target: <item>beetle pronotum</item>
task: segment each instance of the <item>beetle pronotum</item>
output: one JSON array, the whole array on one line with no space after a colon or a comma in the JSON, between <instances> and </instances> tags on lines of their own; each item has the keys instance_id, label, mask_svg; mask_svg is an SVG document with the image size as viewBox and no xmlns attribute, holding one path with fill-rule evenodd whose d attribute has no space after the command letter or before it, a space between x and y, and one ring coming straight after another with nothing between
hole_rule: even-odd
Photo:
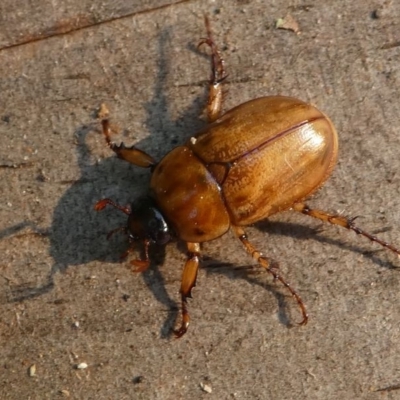
<instances>
[{"instance_id":1,"label":"beetle pronotum","mask_svg":"<svg viewBox=\"0 0 400 400\"><path fill-rule=\"evenodd\" d=\"M211 75L207 107L209 124L184 144L175 148L157 163L150 155L133 146L116 145L112 141L108 112L104 106L102 110L102 130L107 144L120 158L137 166L151 169L150 194L137 200L130 206L121 206L106 198L97 202L94 209L101 210L110 205L128 215L127 225L110 232L109 236L117 230L125 230L131 243L139 241L144 244L144 259L131 261L138 271L143 271L149 267L149 247L151 243L163 245L169 241L172 235L186 243L188 253L182 276L180 292L182 301L182 324L174 333L180 338L187 330L190 320L187 308L187 299L195 285L200 256L200 244L218 238L231 229L251 256L277 280L285 286L298 303L303 318L300 324L306 324L308 319L306 308L300 296L258 250L249 241L243 227L287 209L296 211L334 225L339 225L371 240L399 255L400 251L392 245L362 230L354 224L354 219L311 208L302 201L320 187L330 175L336 163L338 151L337 131L328 117L311 105L293 98L277 96L259 98L240 105L222 115L222 83L227 78L223 60L213 39L209 22L206 17L207 38L200 40L199 46L205 44L211 49ZM123 256L129 253L131 246Z\"/></svg>"}]
</instances>

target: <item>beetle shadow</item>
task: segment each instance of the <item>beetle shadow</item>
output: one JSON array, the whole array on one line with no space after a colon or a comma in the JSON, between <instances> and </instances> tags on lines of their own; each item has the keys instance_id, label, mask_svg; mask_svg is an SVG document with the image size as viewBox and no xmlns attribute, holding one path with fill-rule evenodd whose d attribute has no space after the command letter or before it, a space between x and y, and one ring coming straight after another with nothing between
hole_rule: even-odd
<instances>
[{"instance_id":1,"label":"beetle shadow","mask_svg":"<svg viewBox=\"0 0 400 400\"><path fill-rule=\"evenodd\" d=\"M243 279L252 285L261 287L264 290L272 294L275 298L278 305L278 319L280 323L287 327L290 327L294 325L289 317L288 304L285 294L282 291L282 287L267 282L259 276L265 274L270 275L264 269L256 264L240 265L228 262L223 262L220 260L204 255L202 258L202 267L206 272L208 274L220 274L232 280Z\"/></svg>"},{"instance_id":2,"label":"beetle shadow","mask_svg":"<svg viewBox=\"0 0 400 400\"><path fill-rule=\"evenodd\" d=\"M289 308L291 310L293 306L291 305L292 297L280 283L275 283L273 280L269 283L259 276L266 273L270 279L270 274L254 262L250 265L239 265L227 262L203 255L203 267L207 273L218 274L224 275L230 279L244 279L252 285L256 285L269 292L275 297L278 305L278 320L285 326L289 328L297 325L289 315ZM340 240L330 238L322 234L322 228L315 228L296 223L263 220L254 224L256 228L270 235L280 235L286 237L291 237L300 242L303 241L314 240L324 244L328 244L334 246L362 255L381 267L388 269L400 269L389 261L386 261L379 257L378 253L386 250L382 249L368 251L353 244L348 244ZM274 265L280 260L269 259ZM269 258L267 249L262 249L265 255ZM298 289L299 295L302 290Z\"/></svg>"},{"instance_id":3,"label":"beetle shadow","mask_svg":"<svg viewBox=\"0 0 400 400\"><path fill-rule=\"evenodd\" d=\"M128 248L127 239L117 236L108 242L105 235L114 227L126 225L126 216L114 210L107 209L100 214L94 211L93 206L100 198L111 197L121 204L129 204L136 198L145 193L148 186L150 174L148 170L144 170L111 156L99 161L86 142L90 134L101 134L99 121L79 127L74 133L80 177L76 180L52 182L56 185L65 185L67 188L53 211L52 224L45 232L39 232L30 221L22 222L8 229L3 235L10 236L28 228L49 238L49 252L53 260L52 266L41 283L37 285L23 284L10 287L9 302L19 302L40 296L52 290L54 286L54 278L57 273L63 273L72 266L81 265L96 261L115 263L120 262L120 255ZM152 100L144 105L147 115L145 126L150 135L134 144L139 148L149 152L157 160L178 144L183 142L206 124L194 115L200 116L206 103L206 88L202 95L195 98L191 104L181 113L177 121L173 121L169 109L169 100L166 96L166 78L170 71L168 51L171 45L169 27L160 32L158 44L158 72L153 86L154 95ZM165 282L159 268L164 262L165 250L162 246L158 251L153 251L151 264L148 270L141 274L146 285L151 291L156 299L170 311L161 330L161 337L170 336L171 328L177 319L179 307L174 300L170 298L165 288ZM92 118L96 120L97 114L93 112ZM160 145L154 147L154 140Z\"/></svg>"},{"instance_id":4,"label":"beetle shadow","mask_svg":"<svg viewBox=\"0 0 400 400\"><path fill-rule=\"evenodd\" d=\"M371 260L371 262L382 268L391 269L399 269L399 267L379 256L380 253L392 253L388 250L376 245L376 249L366 250L355 243L351 243L329 237L323 233L334 227L327 224L320 223L318 227L311 227L306 225L295 223L264 220L254 224L258 229L269 234L284 236L289 236L299 241L306 241L311 239L319 242L344 249L353 253L357 253ZM356 240L364 241L367 245L371 242L364 237L357 236ZM346 229L337 227L340 232L348 231Z\"/></svg>"}]
</instances>

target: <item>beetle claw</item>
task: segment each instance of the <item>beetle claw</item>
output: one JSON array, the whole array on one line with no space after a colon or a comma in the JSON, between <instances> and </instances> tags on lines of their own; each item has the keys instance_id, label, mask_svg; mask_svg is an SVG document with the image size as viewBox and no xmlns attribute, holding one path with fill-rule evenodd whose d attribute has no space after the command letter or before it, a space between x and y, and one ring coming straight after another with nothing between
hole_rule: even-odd
<instances>
[{"instance_id":1,"label":"beetle claw","mask_svg":"<svg viewBox=\"0 0 400 400\"><path fill-rule=\"evenodd\" d=\"M211 48L210 39L206 38L201 38L197 46L197 50L198 49L204 44L208 44Z\"/></svg>"},{"instance_id":2,"label":"beetle claw","mask_svg":"<svg viewBox=\"0 0 400 400\"><path fill-rule=\"evenodd\" d=\"M182 325L179 329L173 330L173 332L176 338L178 339L182 337L187 331L188 326L189 324L185 325Z\"/></svg>"},{"instance_id":3,"label":"beetle claw","mask_svg":"<svg viewBox=\"0 0 400 400\"><path fill-rule=\"evenodd\" d=\"M304 326L307 325L308 321L308 314L306 314L303 316L303 320L297 324L300 326Z\"/></svg>"},{"instance_id":4,"label":"beetle claw","mask_svg":"<svg viewBox=\"0 0 400 400\"><path fill-rule=\"evenodd\" d=\"M190 318L187 312L185 301L184 300L182 305L183 307L182 321L181 325L179 329L174 329L173 332L176 338L181 338L187 331L189 326L190 320Z\"/></svg>"}]
</instances>

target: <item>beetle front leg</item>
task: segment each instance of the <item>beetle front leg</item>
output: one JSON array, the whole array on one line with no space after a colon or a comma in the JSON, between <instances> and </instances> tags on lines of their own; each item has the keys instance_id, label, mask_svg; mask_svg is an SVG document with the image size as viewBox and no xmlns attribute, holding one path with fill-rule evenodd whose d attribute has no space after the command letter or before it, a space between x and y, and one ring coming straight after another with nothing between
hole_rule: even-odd
<instances>
[{"instance_id":1,"label":"beetle front leg","mask_svg":"<svg viewBox=\"0 0 400 400\"><path fill-rule=\"evenodd\" d=\"M295 299L300 307L303 319L298 325L303 325L307 324L308 320L308 314L305 305L302 300L300 296L280 274L278 273L277 268L273 268L267 258L262 255L249 241L245 232L241 227L235 226L231 226L235 234L242 243L247 251L257 262L271 274L275 280L279 280L287 289Z\"/></svg>"},{"instance_id":2,"label":"beetle front leg","mask_svg":"<svg viewBox=\"0 0 400 400\"><path fill-rule=\"evenodd\" d=\"M205 23L207 31L207 38L202 39L199 44L198 47L206 43L211 49L211 67L212 71L209 86L209 93L207 105L207 114L209 122L213 122L221 115L223 98L222 82L226 79L227 75L224 68L224 61L213 39L209 20L207 16L205 16Z\"/></svg>"},{"instance_id":3,"label":"beetle front leg","mask_svg":"<svg viewBox=\"0 0 400 400\"><path fill-rule=\"evenodd\" d=\"M182 307L182 318L181 327L174 331L177 338L182 337L187 331L190 321L189 314L187 308L187 299L188 297L192 298L191 293L192 288L196 285L196 281L199 263L200 249L200 243L192 243L188 242L187 247L188 251L187 258L183 272L182 277L180 293L181 293Z\"/></svg>"},{"instance_id":4,"label":"beetle front leg","mask_svg":"<svg viewBox=\"0 0 400 400\"><path fill-rule=\"evenodd\" d=\"M333 225L337 225L353 231L358 234L367 238L371 241L377 243L393 252L399 256L400 256L400 250L391 244L382 240L375 236L370 234L357 226L353 223L357 217L351 218L346 217L341 215L330 214L324 211L320 210L312 209L304 203L296 203L293 207L294 210L322 221L327 222Z\"/></svg>"},{"instance_id":5,"label":"beetle front leg","mask_svg":"<svg viewBox=\"0 0 400 400\"><path fill-rule=\"evenodd\" d=\"M122 159L130 163L143 168L150 168L156 165L156 161L149 155L143 151L135 147L136 146L127 147L122 143L119 145L114 144L111 139L112 130L111 129L109 119L109 112L106 106L102 104L98 115L101 120L102 127L102 131L105 138L106 142L110 149L116 153L117 157Z\"/></svg>"},{"instance_id":6,"label":"beetle front leg","mask_svg":"<svg viewBox=\"0 0 400 400\"><path fill-rule=\"evenodd\" d=\"M134 260L133 259L130 263L136 268L132 270L132 271L136 273L144 272L148 269L150 265L149 252L150 240L144 240L143 258Z\"/></svg>"}]
</instances>

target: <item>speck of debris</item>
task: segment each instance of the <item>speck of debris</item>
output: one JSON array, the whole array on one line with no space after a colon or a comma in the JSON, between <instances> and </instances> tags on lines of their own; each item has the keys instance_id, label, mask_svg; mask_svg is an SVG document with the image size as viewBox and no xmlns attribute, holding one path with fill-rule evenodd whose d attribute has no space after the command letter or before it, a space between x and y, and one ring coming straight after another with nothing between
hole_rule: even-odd
<instances>
[{"instance_id":1,"label":"speck of debris","mask_svg":"<svg viewBox=\"0 0 400 400\"><path fill-rule=\"evenodd\" d=\"M130 296L131 295L125 294L122 296L122 299L126 302L129 300Z\"/></svg>"},{"instance_id":2,"label":"speck of debris","mask_svg":"<svg viewBox=\"0 0 400 400\"><path fill-rule=\"evenodd\" d=\"M36 366L37 365L33 364L29 367L28 371L28 375L31 377L37 376L36 375Z\"/></svg>"},{"instance_id":3,"label":"speck of debris","mask_svg":"<svg viewBox=\"0 0 400 400\"><path fill-rule=\"evenodd\" d=\"M276 25L275 25L277 29L291 30L292 31L298 35L300 34L300 30L299 25L295 19L289 14L287 14L284 18L280 18L276 21Z\"/></svg>"},{"instance_id":4,"label":"speck of debris","mask_svg":"<svg viewBox=\"0 0 400 400\"><path fill-rule=\"evenodd\" d=\"M88 366L88 364L84 362L80 363L75 367L78 369L83 370L81 369L86 369Z\"/></svg>"},{"instance_id":5,"label":"speck of debris","mask_svg":"<svg viewBox=\"0 0 400 400\"><path fill-rule=\"evenodd\" d=\"M144 376L140 375L135 377L134 377L132 381L135 384L139 384L143 382L144 380Z\"/></svg>"},{"instance_id":6,"label":"speck of debris","mask_svg":"<svg viewBox=\"0 0 400 400\"><path fill-rule=\"evenodd\" d=\"M200 387L204 392L208 393L212 393L212 389L211 386L202 382L200 383Z\"/></svg>"},{"instance_id":7,"label":"speck of debris","mask_svg":"<svg viewBox=\"0 0 400 400\"><path fill-rule=\"evenodd\" d=\"M107 107L104 103L102 103L98 112L98 118L101 119L107 118L109 115L109 111Z\"/></svg>"},{"instance_id":8,"label":"speck of debris","mask_svg":"<svg viewBox=\"0 0 400 400\"><path fill-rule=\"evenodd\" d=\"M381 16L380 10L376 9L372 11L370 15L371 19L374 19L375 20L380 18Z\"/></svg>"},{"instance_id":9,"label":"speck of debris","mask_svg":"<svg viewBox=\"0 0 400 400\"><path fill-rule=\"evenodd\" d=\"M49 178L48 178L43 170L40 170L37 177L37 180L41 182L45 182L49 181Z\"/></svg>"}]
</instances>

